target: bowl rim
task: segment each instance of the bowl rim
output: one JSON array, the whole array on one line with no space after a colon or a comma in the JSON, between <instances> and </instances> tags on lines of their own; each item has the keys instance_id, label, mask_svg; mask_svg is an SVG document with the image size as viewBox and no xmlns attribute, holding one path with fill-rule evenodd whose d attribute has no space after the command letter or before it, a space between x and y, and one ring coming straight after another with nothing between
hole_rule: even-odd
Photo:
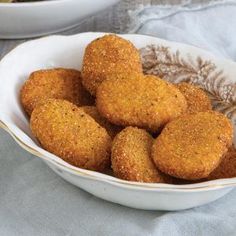
<instances>
[{"instance_id":1,"label":"bowl rim","mask_svg":"<svg viewBox=\"0 0 236 236\"><path fill-rule=\"evenodd\" d=\"M161 183L144 183L124 180L105 174L94 171L83 169L72 165L64 161L59 157L53 154L48 152L39 146L40 152L31 147L20 138L14 132L5 121L0 118L0 127L10 134L17 143L24 149L35 156L39 157L45 161L50 163L65 171L77 176L85 178L93 179L97 181L107 182L107 183L118 186L123 188L134 189L145 191L158 191L181 192L192 192L207 191L219 189L224 188L231 188L236 186L236 178L229 178L206 181L198 183L178 185L173 184ZM103 32L87 32L85 33L78 33L80 34L66 36L62 35L55 35L43 37L25 42L15 47L16 48L24 46L33 41L38 43L42 40L47 40L47 38L62 38L77 37L83 35L90 35L92 34L98 36L104 34L108 34ZM14 48L4 56L0 61L0 65L7 57L11 55L14 50ZM146 37L155 39L159 38L151 36L143 35L139 35L135 34L136 37ZM126 36L134 36L134 34L120 34ZM178 44L189 46L185 44L179 43L175 43ZM206 50L198 49L201 51L205 51ZM229 60L224 60L225 61L232 62ZM62 0L54 0L57 1L64 1ZM168 42L170 41L162 40Z\"/></svg>"},{"instance_id":2,"label":"bowl rim","mask_svg":"<svg viewBox=\"0 0 236 236\"><path fill-rule=\"evenodd\" d=\"M69 163L65 163L66 165L49 158L45 155L30 147L11 131L11 130L5 123L0 120L0 127L12 136L16 143L29 153L42 159L46 162L48 162L69 173L84 178L92 179L97 181L104 182L124 188L129 189L143 190L147 191L170 192L200 192L208 190L208 191L213 190L219 189L227 187L236 187L236 178L232 178L220 179L191 184L187 184L179 185L163 183L146 183L130 181L120 179L106 174L84 169L70 165ZM231 180L229 184L228 180ZM223 181L225 183L219 183ZM59 158L58 156L55 157Z\"/></svg>"},{"instance_id":3,"label":"bowl rim","mask_svg":"<svg viewBox=\"0 0 236 236\"><path fill-rule=\"evenodd\" d=\"M16 3L18 2L10 3L0 3L0 8L4 8L4 7L8 8L12 8L27 7L37 6L41 6L46 5L44 6L51 5L63 2L75 1L77 0L45 0L43 1L28 2L24 2Z\"/></svg>"}]
</instances>

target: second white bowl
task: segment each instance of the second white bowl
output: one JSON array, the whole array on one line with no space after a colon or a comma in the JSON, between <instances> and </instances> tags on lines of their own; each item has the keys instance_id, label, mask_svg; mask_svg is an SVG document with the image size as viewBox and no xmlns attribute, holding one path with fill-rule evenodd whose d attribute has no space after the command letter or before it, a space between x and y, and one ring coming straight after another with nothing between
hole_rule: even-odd
<instances>
[{"instance_id":1,"label":"second white bowl","mask_svg":"<svg viewBox=\"0 0 236 236\"><path fill-rule=\"evenodd\" d=\"M22 38L33 37L50 34L71 28L77 25L86 17L104 9L118 2L120 0L53 0L49 1L36 2L14 3L0 3L0 38Z\"/></svg>"}]
</instances>

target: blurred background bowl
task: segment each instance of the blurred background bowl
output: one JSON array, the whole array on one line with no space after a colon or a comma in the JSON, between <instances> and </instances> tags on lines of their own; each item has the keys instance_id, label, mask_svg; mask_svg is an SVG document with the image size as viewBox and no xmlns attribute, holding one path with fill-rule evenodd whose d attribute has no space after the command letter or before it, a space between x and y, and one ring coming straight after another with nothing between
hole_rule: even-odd
<instances>
[{"instance_id":1,"label":"blurred background bowl","mask_svg":"<svg viewBox=\"0 0 236 236\"><path fill-rule=\"evenodd\" d=\"M78 25L84 18L94 14L108 7L113 5L120 0L52 0L50 1L15 3L0 3L0 38L4 39L37 37L40 36L58 32L72 28Z\"/></svg>"}]
</instances>

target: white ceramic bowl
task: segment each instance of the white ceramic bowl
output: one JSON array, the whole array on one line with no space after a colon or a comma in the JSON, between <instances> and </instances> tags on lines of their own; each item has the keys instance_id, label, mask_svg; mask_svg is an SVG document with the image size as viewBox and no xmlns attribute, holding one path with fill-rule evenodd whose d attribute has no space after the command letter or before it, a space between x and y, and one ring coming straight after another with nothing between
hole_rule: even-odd
<instances>
[{"instance_id":1,"label":"white ceramic bowl","mask_svg":"<svg viewBox=\"0 0 236 236\"><path fill-rule=\"evenodd\" d=\"M84 18L108 7L118 2L120 0L48 0L50 1L35 2L13 3L0 3L0 38L21 38L34 37L48 34L57 32L71 28L79 24Z\"/></svg>"},{"instance_id":2,"label":"white ceramic bowl","mask_svg":"<svg viewBox=\"0 0 236 236\"><path fill-rule=\"evenodd\" d=\"M141 183L124 181L111 176L92 171L81 169L68 164L58 157L42 149L32 135L29 127L29 123L22 110L19 100L19 91L22 85L32 71L44 68L63 67L80 69L84 51L86 45L94 39L104 34L102 33L85 33L72 36L52 36L30 41L19 46L4 57L0 63L0 76L1 80L0 93L0 120L1 125L16 141L20 145L29 152L41 158L59 175L66 180L100 198L116 203L135 208L153 210L178 210L190 208L211 202L221 197L230 191L236 184L236 178L216 180L212 181L186 185L152 184ZM194 83L198 83L210 92L213 98L213 102L218 110L223 110L234 122L236 108L232 105L235 101L236 97L235 89L236 73L236 63L226 60L218 59L203 50L189 46L166 41L153 37L138 35L123 35L121 36L132 41L137 48L141 48L144 69L146 73L157 73L162 74L163 78L174 81L189 79Z\"/></svg>"}]
</instances>

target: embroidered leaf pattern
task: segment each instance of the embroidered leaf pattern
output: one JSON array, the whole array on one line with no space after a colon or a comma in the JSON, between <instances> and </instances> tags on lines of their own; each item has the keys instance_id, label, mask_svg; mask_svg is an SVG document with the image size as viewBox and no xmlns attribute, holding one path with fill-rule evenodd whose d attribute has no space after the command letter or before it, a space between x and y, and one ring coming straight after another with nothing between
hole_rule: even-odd
<instances>
[{"instance_id":1,"label":"embroidered leaf pattern","mask_svg":"<svg viewBox=\"0 0 236 236\"><path fill-rule=\"evenodd\" d=\"M231 119L236 115L236 83L228 83L223 71L218 69L214 63L208 60L203 60L200 56L195 59L189 54L184 59L178 50L175 52L170 51L170 48L159 45L149 45L140 49L140 52L143 66L143 70L145 74L151 74L156 75L168 81L173 83L186 82L199 86L206 91L210 98L214 109L223 113Z\"/></svg>"}]
</instances>

